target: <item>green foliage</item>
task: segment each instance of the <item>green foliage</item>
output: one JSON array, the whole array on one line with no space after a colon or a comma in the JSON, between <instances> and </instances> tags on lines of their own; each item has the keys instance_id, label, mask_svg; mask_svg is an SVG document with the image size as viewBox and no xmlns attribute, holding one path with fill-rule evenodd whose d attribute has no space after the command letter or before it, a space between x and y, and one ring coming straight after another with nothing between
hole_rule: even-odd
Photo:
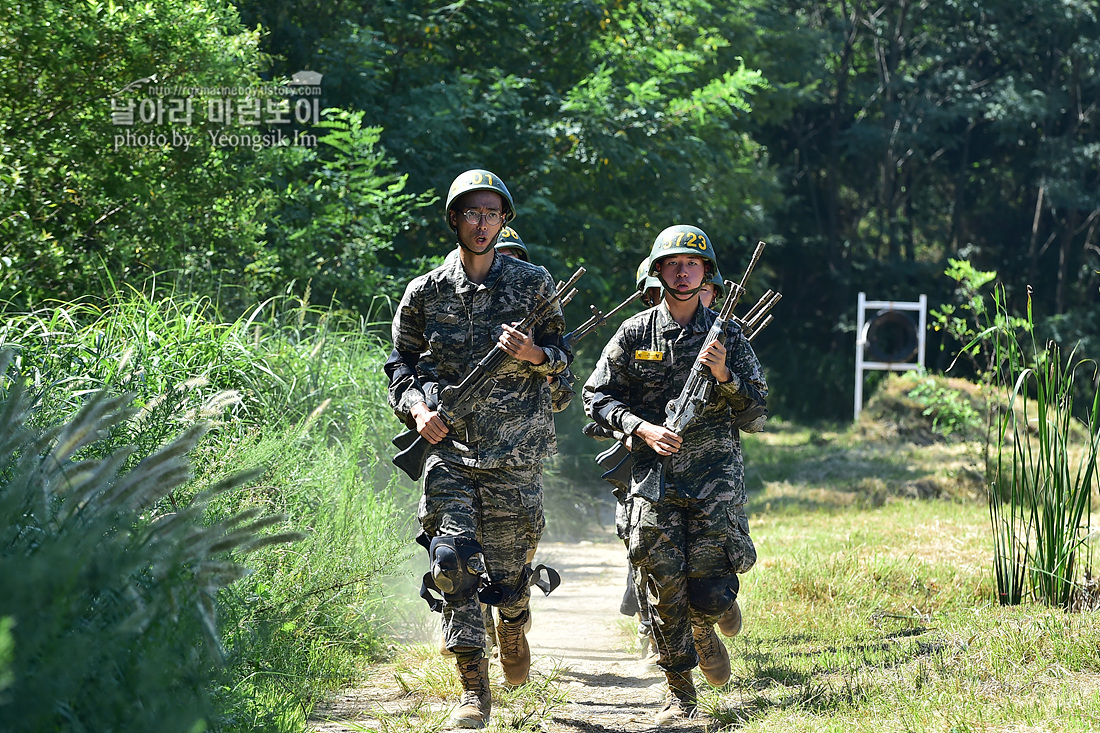
<instances>
[{"instance_id":1,"label":"green foliage","mask_svg":"<svg viewBox=\"0 0 1100 733\"><path fill-rule=\"evenodd\" d=\"M553 0L518 6L498 0L438 7L426 1L382 0L353 18L333 7L315 18L289 7L266 13L267 3L244 1L242 13L275 26L266 50L287 56L275 68L285 73L304 62L325 73L327 103L364 111L366 121L384 124L381 141L414 192L438 191L463 169L476 166L498 170L518 199L518 231L532 246L533 259L559 274L580 264L595 263L584 286L599 298L619 300L633 278L633 269L655 234L674 218L698 222L732 245L752 238L741 233L748 221L759 221L759 201L775 188L761 164L763 152L743 134L750 100L767 82L738 56L737 37L752 31L744 11L699 0L681 0L675 3ZM437 210L412 225L392 253L383 253L383 266L418 273L449 241L451 236ZM621 267L605 265L611 255L623 255L631 264Z\"/></svg>"},{"instance_id":2,"label":"green foliage","mask_svg":"<svg viewBox=\"0 0 1100 733\"><path fill-rule=\"evenodd\" d=\"M362 127L363 113L327 109L318 127L329 132L318 139L323 149L303 149L300 160L275 177L275 185L285 184L267 224L268 246L274 261L273 281L309 283L314 301L324 303L339 302L364 314L376 312L378 302L387 296L399 295L405 285L379 266L382 254L392 249L392 241L420 209L435 202L427 193L419 196L403 192L408 176L393 172L393 163L378 146L382 127Z\"/></svg>"},{"instance_id":3,"label":"green foliage","mask_svg":"<svg viewBox=\"0 0 1100 733\"><path fill-rule=\"evenodd\" d=\"M412 550L410 514L403 515L392 491L376 491L374 481L390 473L388 461L382 466L373 444L377 438L366 413L359 413L345 426L319 416L308 425L270 430L264 436L226 448L217 458L222 467L260 460L267 467L261 486L215 508L221 513L258 505L287 513L293 524L306 530L306 537L291 554L272 550L254 557L255 573L221 595L221 612L231 621L224 639L231 659L237 729L273 724L281 711L292 710L304 717L324 695L356 678L363 662L381 660L387 653L387 591L382 580L397 573Z\"/></svg>"},{"instance_id":4,"label":"green foliage","mask_svg":"<svg viewBox=\"0 0 1100 733\"><path fill-rule=\"evenodd\" d=\"M902 378L916 384L907 393L909 397L915 400L923 407L922 415L932 418L932 431L946 437L957 435L967 436L980 433L985 418L973 405L969 397L926 374L909 373Z\"/></svg>"},{"instance_id":5,"label":"green foliage","mask_svg":"<svg viewBox=\"0 0 1100 733\"><path fill-rule=\"evenodd\" d=\"M119 90L137 80L151 79L189 86L248 86L258 77L257 33L241 28L234 9L216 0L168 0L156 3L75 2L4 0L0 4L0 212L0 297L27 306L54 297L68 300L109 289L109 279L135 281L168 269L179 269L203 292L214 292L220 279L242 282L245 264L257 257L262 234L253 216L261 200L256 187L253 151L197 144L188 146L130 144L125 133L171 133L179 127L134 124L130 127L112 125L112 98L130 98ZM210 124L190 131L204 140ZM197 117L204 101L195 101Z\"/></svg>"},{"instance_id":6,"label":"green foliage","mask_svg":"<svg viewBox=\"0 0 1100 733\"><path fill-rule=\"evenodd\" d=\"M235 473L218 482L185 509L164 512L156 507L189 478L188 458L209 426L199 423L129 470L119 471L129 452L125 447L93 458L99 438L134 417L126 396L110 397L103 391L92 392L69 420L42 429L30 426L35 404L25 389L25 376L9 372L10 351L0 352L0 374L4 378L0 412L0 572L6 580L0 610L12 642L3 670L9 682L0 705L6 731L78 730L193 731L217 717L207 691L219 674L220 636L214 618L215 593L247 573L234 556L301 538L295 533L270 534L269 530L285 520L254 508L203 526L200 519L211 497L249 481L255 474Z\"/></svg>"},{"instance_id":7,"label":"green foliage","mask_svg":"<svg viewBox=\"0 0 1100 733\"><path fill-rule=\"evenodd\" d=\"M996 271L978 271L968 260L950 259L945 275L956 283L954 297L956 303L944 303L937 309L932 309L929 314L934 330L943 332L956 344L964 345L952 361L952 367L963 355L967 358L975 374L987 382L993 379L997 365L993 358L994 345L982 338L975 338L991 323L1010 329L1018 329L1027 322L1022 318L995 313L991 314L986 304L985 286L997 279ZM1002 324L997 321L1003 317L1007 319ZM942 350L948 346L946 342L940 345Z\"/></svg>"},{"instance_id":8,"label":"green foliage","mask_svg":"<svg viewBox=\"0 0 1100 733\"><path fill-rule=\"evenodd\" d=\"M399 425L386 404L386 377L381 367L389 350L362 321L341 312L308 305L309 296L273 298L250 309L236 321L224 321L209 300L128 291L99 308L74 303L8 318L0 342L16 349L18 362L34 391L41 423L78 407L81 396L110 383L127 387L135 419L115 427L95 448L103 456L130 444L129 465L151 453L157 436L172 435L220 405L215 426L195 449L197 481L173 489L166 503L189 508L197 486L231 475L243 464L264 467L248 488L205 501L204 521L215 524L244 511L284 514L289 524L306 534L291 552L274 546L251 555L252 574L218 596L219 614L228 620L219 641L227 649L227 669L214 697L226 730L293 729L321 695L351 678L361 661L384 655L388 597L382 579L399 571L411 544L412 488L396 481L385 450Z\"/></svg>"},{"instance_id":9,"label":"green foliage","mask_svg":"<svg viewBox=\"0 0 1100 733\"><path fill-rule=\"evenodd\" d=\"M1099 480L1096 473L1100 454L1100 395L1093 380L1093 395L1085 417L1082 441L1074 412L1074 377L1077 370L1096 366L1096 362L1076 359L1073 350L1064 361L1054 342L1026 353L1015 330L1005 325L1009 320L1002 289L993 294L998 323L979 336L992 339L997 370L997 383L1003 398L999 426L995 474L989 492L989 507L994 543L994 563L1000 604L1018 604L1028 596L1047 604L1067 608L1073 605L1083 567L1090 568L1092 545L1089 541L1092 493ZM1031 342L1035 343L1032 313L1029 306L1024 329Z\"/></svg>"}]
</instances>

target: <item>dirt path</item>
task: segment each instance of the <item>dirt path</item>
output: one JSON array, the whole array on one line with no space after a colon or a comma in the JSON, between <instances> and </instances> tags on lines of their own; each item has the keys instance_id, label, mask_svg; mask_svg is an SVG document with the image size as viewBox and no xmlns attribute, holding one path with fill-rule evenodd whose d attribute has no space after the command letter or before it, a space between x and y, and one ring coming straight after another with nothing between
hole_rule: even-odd
<instances>
[{"instance_id":1,"label":"dirt path","mask_svg":"<svg viewBox=\"0 0 1100 733\"><path fill-rule=\"evenodd\" d=\"M535 560L557 568L562 575L562 585L547 598L536 590L532 595L533 626L528 635L533 655L533 674L549 674L557 667L558 680L568 697L568 703L554 711L553 717L541 727L548 733L565 733L569 731L621 731L625 733L654 730L653 715L663 701L664 677L655 666L640 659L634 651L634 637L624 626L624 618L618 610L626 574L625 549L609 532L604 542L543 543ZM309 730L321 733L340 733L385 728L378 720L379 713L393 714L403 693L395 683L386 685L381 674L371 686L349 691L317 711ZM703 727L691 723L679 726L680 730Z\"/></svg>"}]
</instances>

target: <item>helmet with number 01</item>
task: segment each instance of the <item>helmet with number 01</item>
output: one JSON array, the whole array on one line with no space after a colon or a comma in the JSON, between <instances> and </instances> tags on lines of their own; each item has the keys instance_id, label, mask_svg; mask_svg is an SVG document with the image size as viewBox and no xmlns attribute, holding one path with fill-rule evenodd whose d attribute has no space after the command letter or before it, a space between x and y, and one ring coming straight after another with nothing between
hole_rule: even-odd
<instances>
[{"instance_id":1,"label":"helmet with number 01","mask_svg":"<svg viewBox=\"0 0 1100 733\"><path fill-rule=\"evenodd\" d=\"M509 249L518 251L520 254L518 258L530 263L530 259L527 247L519 235L513 228L506 226L500 233L495 247L497 251Z\"/></svg>"},{"instance_id":2,"label":"helmet with number 01","mask_svg":"<svg viewBox=\"0 0 1100 733\"><path fill-rule=\"evenodd\" d=\"M673 255L682 254L694 255L702 258L708 262L712 272L718 271L718 266L711 240L701 229L690 225L674 225L663 230L656 238L652 246L649 258L649 273L654 275L657 263L661 258Z\"/></svg>"},{"instance_id":3,"label":"helmet with number 01","mask_svg":"<svg viewBox=\"0 0 1100 733\"><path fill-rule=\"evenodd\" d=\"M501 178L492 172L482 169L472 169L464 172L455 178L448 191L446 202L445 214L449 226L454 230L449 214L457 199L467 193L477 191L492 191L498 193L502 199L502 213L506 223L515 218L515 207L510 193Z\"/></svg>"}]
</instances>

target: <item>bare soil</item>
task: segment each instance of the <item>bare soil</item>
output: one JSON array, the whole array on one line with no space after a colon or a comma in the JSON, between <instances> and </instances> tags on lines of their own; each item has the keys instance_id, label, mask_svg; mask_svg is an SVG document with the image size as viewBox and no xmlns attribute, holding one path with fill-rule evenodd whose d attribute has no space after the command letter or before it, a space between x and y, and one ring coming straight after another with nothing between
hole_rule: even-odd
<instances>
[{"instance_id":1,"label":"bare soil","mask_svg":"<svg viewBox=\"0 0 1100 733\"><path fill-rule=\"evenodd\" d=\"M654 730L654 714L664 704L664 676L651 661L640 658L632 624L618 611L627 573L624 545L608 533L604 542L542 543L535 561L556 568L562 576L562 585L548 597L535 590L532 596L533 625L527 636L532 649L532 675L554 673L569 700L538 726L548 733L563 733L567 731L621 731L625 733ZM410 693L402 689L393 675L380 667L363 687L346 690L331 702L318 708L308 730L324 733L393 729L379 719L409 709ZM703 720L681 723L679 730L703 729ZM454 700L431 706L445 712ZM491 729L501 724L495 707ZM499 668L493 676L499 679Z\"/></svg>"}]
</instances>

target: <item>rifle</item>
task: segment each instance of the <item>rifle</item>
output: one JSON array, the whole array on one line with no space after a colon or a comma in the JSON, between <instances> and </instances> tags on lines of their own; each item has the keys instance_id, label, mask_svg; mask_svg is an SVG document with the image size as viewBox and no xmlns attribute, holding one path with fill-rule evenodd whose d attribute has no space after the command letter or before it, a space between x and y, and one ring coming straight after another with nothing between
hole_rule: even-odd
<instances>
[{"instance_id":1,"label":"rifle","mask_svg":"<svg viewBox=\"0 0 1100 733\"><path fill-rule=\"evenodd\" d=\"M630 304L644 295L644 291L638 290L607 313L603 313L593 305L589 305L593 315L576 329L565 336L564 340L568 348L606 323L608 319Z\"/></svg>"},{"instance_id":2,"label":"rifle","mask_svg":"<svg viewBox=\"0 0 1100 733\"><path fill-rule=\"evenodd\" d=\"M483 390L509 355L497 343L465 377L460 384L445 387L440 393L436 411L449 430L454 430L456 425L472 413ZM409 429L396 436L391 443L400 450L391 461L414 480L418 480L423 472L429 449L432 445L414 429ZM539 295L540 303L514 328L526 332L546 318L552 308L561 301L568 302L577 292L572 286L587 271L581 266L566 283L560 285L549 299Z\"/></svg>"},{"instance_id":3,"label":"rifle","mask_svg":"<svg viewBox=\"0 0 1100 733\"><path fill-rule=\"evenodd\" d=\"M709 370L698 356L678 397L666 404L664 427L682 436L689 425L707 404L713 389L714 382ZM727 280L725 284L730 293L703 343L703 350L714 341L725 342L725 329L750 275L762 253L765 243L761 241L756 248L740 284L735 284ZM633 458L631 451L627 449L624 442L617 442L615 446L596 456L597 463L607 470L600 476L617 488L631 483ZM658 497L663 497L665 489L665 478L670 456L665 456L658 469L659 490Z\"/></svg>"},{"instance_id":4,"label":"rifle","mask_svg":"<svg viewBox=\"0 0 1100 733\"><path fill-rule=\"evenodd\" d=\"M769 289L761 297L750 309L743 318L734 318L745 334L750 343L765 327L771 323L773 318L768 312L783 298L781 293L774 292Z\"/></svg>"}]
</instances>

